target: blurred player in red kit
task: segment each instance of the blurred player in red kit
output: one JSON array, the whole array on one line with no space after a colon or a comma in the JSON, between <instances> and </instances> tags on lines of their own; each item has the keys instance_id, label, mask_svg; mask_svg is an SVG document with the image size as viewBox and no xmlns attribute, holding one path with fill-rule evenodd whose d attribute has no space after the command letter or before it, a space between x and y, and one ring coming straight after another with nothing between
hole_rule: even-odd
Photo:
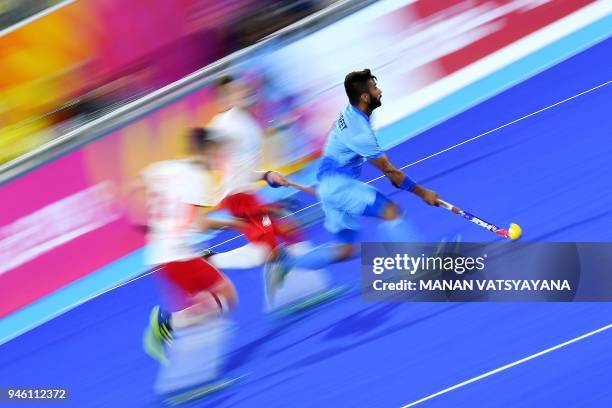
<instances>
[{"instance_id":1,"label":"blurred player in red kit","mask_svg":"<svg viewBox=\"0 0 612 408\"><path fill-rule=\"evenodd\" d=\"M222 181L221 187L223 199L219 205L231 214L248 224L240 230L249 241L247 245L227 252L215 254L207 258L210 263L221 269L248 269L265 264L266 259L276 257L278 246L282 244L295 244L303 240L295 224L288 219L280 220L278 213L279 207L262 203L255 193L258 181L263 180L273 187L285 187L289 185L287 179L278 172L261 170L263 151L263 130L248 110L253 98L247 85L240 80L227 75L220 78L215 84L215 89L222 111L213 118L207 128L213 139L220 144Z\"/></svg>"}]
</instances>

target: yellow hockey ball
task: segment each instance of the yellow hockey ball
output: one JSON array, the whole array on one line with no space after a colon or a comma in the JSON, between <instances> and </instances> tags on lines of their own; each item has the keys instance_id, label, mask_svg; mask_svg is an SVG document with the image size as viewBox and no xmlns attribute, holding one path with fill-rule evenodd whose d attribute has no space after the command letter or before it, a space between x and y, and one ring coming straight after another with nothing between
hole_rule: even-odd
<instances>
[{"instance_id":1,"label":"yellow hockey ball","mask_svg":"<svg viewBox=\"0 0 612 408\"><path fill-rule=\"evenodd\" d=\"M520 226L518 224L512 223L508 229L508 233L509 237L513 240L515 240L519 239L522 235L522 230Z\"/></svg>"}]
</instances>

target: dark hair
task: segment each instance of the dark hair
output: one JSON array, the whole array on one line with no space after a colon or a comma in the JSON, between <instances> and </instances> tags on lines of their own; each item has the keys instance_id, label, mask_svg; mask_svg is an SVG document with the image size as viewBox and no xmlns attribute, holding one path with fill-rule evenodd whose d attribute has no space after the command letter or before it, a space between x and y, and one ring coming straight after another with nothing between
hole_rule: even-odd
<instances>
[{"instance_id":1,"label":"dark hair","mask_svg":"<svg viewBox=\"0 0 612 408\"><path fill-rule=\"evenodd\" d=\"M225 74L218 78L214 83L214 87L218 90L225 88L225 86L235 81L237 79L229 74Z\"/></svg>"},{"instance_id":2,"label":"dark hair","mask_svg":"<svg viewBox=\"0 0 612 408\"><path fill-rule=\"evenodd\" d=\"M362 94L368 92L369 84L369 80L377 80L376 76L372 75L370 69L365 69L360 71L354 71L348 74L345 78L344 85L346 93L348 97L349 101L352 105L357 105L359 102Z\"/></svg>"},{"instance_id":3,"label":"dark hair","mask_svg":"<svg viewBox=\"0 0 612 408\"><path fill-rule=\"evenodd\" d=\"M189 129L188 134L188 142L190 150L195 151L201 152L215 143L211 137L210 132L208 129L200 127L197 127Z\"/></svg>"}]
</instances>

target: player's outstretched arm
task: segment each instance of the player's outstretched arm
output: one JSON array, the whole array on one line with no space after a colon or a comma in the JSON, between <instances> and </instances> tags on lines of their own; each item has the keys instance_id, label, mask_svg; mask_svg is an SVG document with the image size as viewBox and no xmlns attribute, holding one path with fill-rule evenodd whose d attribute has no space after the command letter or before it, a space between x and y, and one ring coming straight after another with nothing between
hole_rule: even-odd
<instances>
[{"instance_id":1,"label":"player's outstretched arm","mask_svg":"<svg viewBox=\"0 0 612 408\"><path fill-rule=\"evenodd\" d=\"M437 193L418 184L411 179L400 169L393 165L384 153L382 156L375 158L369 160L373 165L380 169L383 174L387 177L396 188L400 188L412 192L423 199L428 204L438 206L440 197Z\"/></svg>"},{"instance_id":2,"label":"player's outstretched arm","mask_svg":"<svg viewBox=\"0 0 612 408\"><path fill-rule=\"evenodd\" d=\"M290 185L288 180L281 174L278 171L259 171L257 172L260 179L267 182L270 186L275 187L279 187L283 186L284 187Z\"/></svg>"}]
</instances>

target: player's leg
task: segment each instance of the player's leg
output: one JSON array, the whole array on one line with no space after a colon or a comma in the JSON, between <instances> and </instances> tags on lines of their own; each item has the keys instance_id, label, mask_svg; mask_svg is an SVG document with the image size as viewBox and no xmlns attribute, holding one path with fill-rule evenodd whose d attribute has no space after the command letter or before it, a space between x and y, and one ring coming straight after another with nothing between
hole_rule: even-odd
<instances>
[{"instance_id":1,"label":"player's leg","mask_svg":"<svg viewBox=\"0 0 612 408\"><path fill-rule=\"evenodd\" d=\"M268 299L268 303L274 301L277 289L281 286L287 275L292 269L311 270L319 270L331 265L354 257L358 249L356 242L359 235L358 230L346 229L342 229L334 235L334 242L320 245L306 252L296 256L287 251L280 251L279 257L267 262L264 269L265 273L266 292ZM340 219L335 214L340 214L336 210L330 209L325 213L327 218ZM341 217L346 219L346 215Z\"/></svg>"},{"instance_id":2,"label":"player's leg","mask_svg":"<svg viewBox=\"0 0 612 408\"><path fill-rule=\"evenodd\" d=\"M216 317L230 310L237 301L236 291L229 279L213 266L201 258L191 260L172 262L162 265L160 273L166 285L174 287L179 296L178 303L184 306L171 313L156 306L151 312L149 330L151 334L145 344L145 350L153 357L161 360L165 359L163 345L171 343L175 329L181 329L204 323L212 317Z\"/></svg>"},{"instance_id":3,"label":"player's leg","mask_svg":"<svg viewBox=\"0 0 612 408\"><path fill-rule=\"evenodd\" d=\"M155 384L156 393L164 394L215 381L223 374L223 357L227 352L235 326L231 321L222 316L237 303L236 292L231 282L215 268L208 264L202 259L194 259L188 267L183 267L175 273L182 273L178 281L175 275L171 276L172 283L182 289L187 306L171 314L169 320L173 333L172 345L163 344L160 361L166 363L160 366Z\"/></svg>"},{"instance_id":4,"label":"player's leg","mask_svg":"<svg viewBox=\"0 0 612 408\"><path fill-rule=\"evenodd\" d=\"M401 209L392 201L372 187L362 182L341 177L325 179L318 188L325 217L325 227L334 234L336 243L332 244L324 244L298 257L285 257L280 274L275 280L281 281L289 270L295 267L310 269L319 269L354 257L357 253L358 231L360 230L361 216L377 217L383 221L379 228L383 239L387 241L400 242L415 239L415 233L402 216Z\"/></svg>"},{"instance_id":5,"label":"player's leg","mask_svg":"<svg viewBox=\"0 0 612 408\"><path fill-rule=\"evenodd\" d=\"M215 254L209 257L208 261L220 269L250 269L264 264L266 260L277 256L276 248L281 243L294 243L300 241L299 229L291 227L288 222L281 222L275 219L274 213L275 208L261 203L254 194L246 193L239 193L227 197L222 204L232 215L246 221L247 226L241 231L250 243L230 251Z\"/></svg>"},{"instance_id":6,"label":"player's leg","mask_svg":"<svg viewBox=\"0 0 612 408\"><path fill-rule=\"evenodd\" d=\"M375 203L377 191L370 186L357 180L339 176L326 178L319 184L319 194L323 211L325 215L324 227L334 235L336 241L332 244L325 244L315 248L308 253L287 262L287 267L299 267L309 269L317 269L349 259L356 255L359 236L359 231L361 227L361 216L367 207Z\"/></svg>"},{"instance_id":7,"label":"player's leg","mask_svg":"<svg viewBox=\"0 0 612 408\"><path fill-rule=\"evenodd\" d=\"M216 267L223 270L228 269L251 269L263 265L270 253L271 249L267 243L259 242L249 242L249 243L241 247L225 252L216 253L208 257L207 260Z\"/></svg>"},{"instance_id":8,"label":"player's leg","mask_svg":"<svg viewBox=\"0 0 612 408\"><path fill-rule=\"evenodd\" d=\"M364 209L363 214L365 216L377 218L382 221L379 227L379 233L381 240L388 242L402 242L419 240L420 236L405 219L399 206L381 193L376 190L376 197L373 203L369 205Z\"/></svg>"},{"instance_id":9,"label":"player's leg","mask_svg":"<svg viewBox=\"0 0 612 408\"><path fill-rule=\"evenodd\" d=\"M360 218L366 207L374 202L376 198L376 190L361 182L343 177L334 177L323 180L319 186L319 194L323 211L325 215L325 228L333 234L336 242L321 245L299 256L292 256L284 252L278 261L266 264L266 282L269 294L273 294L283 281L292 268L296 268L317 270L353 257L357 254L360 223Z\"/></svg>"},{"instance_id":10,"label":"player's leg","mask_svg":"<svg viewBox=\"0 0 612 408\"><path fill-rule=\"evenodd\" d=\"M205 290L200 291L191 297L193 305L175 312L170 315L170 323L172 330L185 328L204 323L208 320L222 315L231 310L237 302L237 295L234 286L224 275L217 283Z\"/></svg>"},{"instance_id":11,"label":"player's leg","mask_svg":"<svg viewBox=\"0 0 612 408\"><path fill-rule=\"evenodd\" d=\"M332 264L347 260L355 256L358 249L356 244L359 234L357 230L347 229L343 229L334 234L334 242L320 245L314 248L306 253L296 257L289 258L285 260L285 268L287 271L295 267L306 269L321 269Z\"/></svg>"}]
</instances>

